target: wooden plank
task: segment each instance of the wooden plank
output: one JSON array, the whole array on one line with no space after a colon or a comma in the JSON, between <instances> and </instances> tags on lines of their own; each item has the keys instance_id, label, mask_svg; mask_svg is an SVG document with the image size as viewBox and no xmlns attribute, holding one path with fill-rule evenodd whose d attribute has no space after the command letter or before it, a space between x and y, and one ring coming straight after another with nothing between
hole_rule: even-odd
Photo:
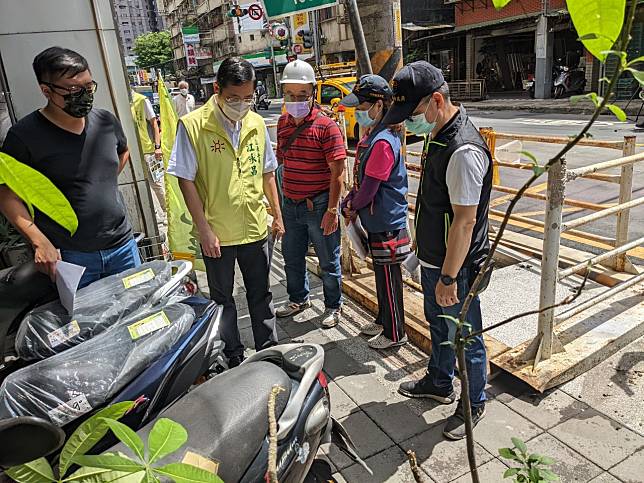
<instances>
[{"instance_id":1,"label":"wooden plank","mask_svg":"<svg viewBox=\"0 0 644 483\"><path fill-rule=\"evenodd\" d=\"M510 373L541 392L564 383L587 371L636 339L644 335L644 296L641 285L624 291L609 299L598 303L596 307L571 318L554 328L554 333L563 344L564 351L553 355L550 359L542 361L534 369L532 360L524 360L524 355L532 341L528 341L491 359L492 365Z\"/></svg>"}]
</instances>

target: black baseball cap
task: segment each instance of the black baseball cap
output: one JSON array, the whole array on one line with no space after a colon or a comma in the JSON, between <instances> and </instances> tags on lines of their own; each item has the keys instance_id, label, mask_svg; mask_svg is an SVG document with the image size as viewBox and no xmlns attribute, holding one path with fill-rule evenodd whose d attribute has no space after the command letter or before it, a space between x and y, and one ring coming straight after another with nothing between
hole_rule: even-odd
<instances>
[{"instance_id":1,"label":"black baseball cap","mask_svg":"<svg viewBox=\"0 0 644 483\"><path fill-rule=\"evenodd\" d=\"M340 104L346 107L355 107L363 102L374 102L381 100L392 99L393 92L386 80L381 76L373 74L367 74L360 77L359 81L355 85L352 92L342 100Z\"/></svg>"},{"instance_id":2,"label":"black baseball cap","mask_svg":"<svg viewBox=\"0 0 644 483\"><path fill-rule=\"evenodd\" d=\"M422 99L433 93L446 82L441 70L426 61L416 61L405 66L396 74L393 80L393 104L386 114L383 120L383 124L397 124L402 122L410 116L416 108Z\"/></svg>"}]
</instances>

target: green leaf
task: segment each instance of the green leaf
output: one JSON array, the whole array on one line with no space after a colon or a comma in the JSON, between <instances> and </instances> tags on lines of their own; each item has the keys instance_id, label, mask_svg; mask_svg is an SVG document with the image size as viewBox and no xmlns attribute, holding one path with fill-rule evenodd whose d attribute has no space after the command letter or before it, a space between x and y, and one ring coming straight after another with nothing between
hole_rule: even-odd
<instances>
[{"instance_id":1,"label":"green leaf","mask_svg":"<svg viewBox=\"0 0 644 483\"><path fill-rule=\"evenodd\" d=\"M443 315L438 315L439 318L443 318L450 321L456 325L457 326L459 326L461 323L459 319L455 317L450 315L446 315L442 314Z\"/></svg>"},{"instance_id":2,"label":"green leaf","mask_svg":"<svg viewBox=\"0 0 644 483\"><path fill-rule=\"evenodd\" d=\"M539 164L535 155L528 151L523 150L518 152L520 154L524 156L525 156L531 160L534 164Z\"/></svg>"},{"instance_id":3,"label":"green leaf","mask_svg":"<svg viewBox=\"0 0 644 483\"><path fill-rule=\"evenodd\" d=\"M138 463L118 454L110 453L106 453L99 455L82 455L76 456L73 460L73 462L79 465L106 469L128 473L136 473L144 470L146 467Z\"/></svg>"},{"instance_id":4,"label":"green leaf","mask_svg":"<svg viewBox=\"0 0 644 483\"><path fill-rule=\"evenodd\" d=\"M192 465L181 463L172 463L159 468L154 468L154 472L170 478L177 483L223 483L221 479L215 474Z\"/></svg>"},{"instance_id":5,"label":"green leaf","mask_svg":"<svg viewBox=\"0 0 644 483\"><path fill-rule=\"evenodd\" d=\"M494 7L497 9L501 9L511 2L511 0L493 0Z\"/></svg>"},{"instance_id":6,"label":"green leaf","mask_svg":"<svg viewBox=\"0 0 644 483\"><path fill-rule=\"evenodd\" d=\"M541 464L544 465L551 465L555 464L556 461L552 458L547 456L541 456L540 461Z\"/></svg>"},{"instance_id":7,"label":"green leaf","mask_svg":"<svg viewBox=\"0 0 644 483\"><path fill-rule=\"evenodd\" d=\"M19 197L24 201L32 217L34 216L33 205L72 234L76 232L78 225L78 219L69 202L60 190L46 177L36 170L5 153L0 153L0 184L5 184Z\"/></svg>"},{"instance_id":8,"label":"green leaf","mask_svg":"<svg viewBox=\"0 0 644 483\"><path fill-rule=\"evenodd\" d=\"M454 343L451 341L445 341L440 343L441 346L447 346L454 347Z\"/></svg>"},{"instance_id":9,"label":"green leaf","mask_svg":"<svg viewBox=\"0 0 644 483\"><path fill-rule=\"evenodd\" d=\"M142 483L159 483L159 479L155 476L152 469L147 469L142 480L141 479Z\"/></svg>"},{"instance_id":10,"label":"green leaf","mask_svg":"<svg viewBox=\"0 0 644 483\"><path fill-rule=\"evenodd\" d=\"M48 461L43 457L25 464L12 467L6 470L6 474L18 483L47 483L55 481L53 471Z\"/></svg>"},{"instance_id":11,"label":"green leaf","mask_svg":"<svg viewBox=\"0 0 644 483\"><path fill-rule=\"evenodd\" d=\"M513 449L507 448L500 448L498 451L500 456L504 458L513 460L517 460L517 456Z\"/></svg>"},{"instance_id":12,"label":"green leaf","mask_svg":"<svg viewBox=\"0 0 644 483\"><path fill-rule=\"evenodd\" d=\"M558 475L557 475L553 472L547 469L540 469L539 472L540 477L547 481L555 481L560 479Z\"/></svg>"},{"instance_id":13,"label":"green leaf","mask_svg":"<svg viewBox=\"0 0 644 483\"><path fill-rule=\"evenodd\" d=\"M644 62L644 56L639 56L641 57L638 57L629 61L627 65L630 67L631 66L640 62Z\"/></svg>"},{"instance_id":14,"label":"green leaf","mask_svg":"<svg viewBox=\"0 0 644 483\"><path fill-rule=\"evenodd\" d=\"M133 451L136 456L140 458L141 462L145 460L145 455L144 444L142 440L132 429L116 420L107 418L103 418L104 422L108 425L117 438Z\"/></svg>"},{"instance_id":15,"label":"green leaf","mask_svg":"<svg viewBox=\"0 0 644 483\"><path fill-rule=\"evenodd\" d=\"M107 469L87 467L83 466L71 475L61 481L64 483L70 482L91 483L107 483L117 481L120 483L138 483L141 479L141 473L134 473L114 471Z\"/></svg>"},{"instance_id":16,"label":"green leaf","mask_svg":"<svg viewBox=\"0 0 644 483\"><path fill-rule=\"evenodd\" d=\"M105 423L104 419L119 419L124 415L133 407L135 403L130 401L124 401L105 408L95 414L79 426L68 439L61 452L59 463L61 476L65 475L74 457L85 454L89 450L109 432L109 426Z\"/></svg>"},{"instance_id":17,"label":"green leaf","mask_svg":"<svg viewBox=\"0 0 644 483\"><path fill-rule=\"evenodd\" d=\"M633 68L629 68L625 69L628 70L638 82L640 86L644 86L644 71L640 71Z\"/></svg>"},{"instance_id":18,"label":"green leaf","mask_svg":"<svg viewBox=\"0 0 644 483\"><path fill-rule=\"evenodd\" d=\"M621 65L624 67L626 66L627 52L623 51L613 50L607 50L600 52L600 54L606 56L606 60L610 55L613 55L620 58Z\"/></svg>"},{"instance_id":19,"label":"green leaf","mask_svg":"<svg viewBox=\"0 0 644 483\"><path fill-rule=\"evenodd\" d=\"M520 439L512 436L511 440L514 445L521 453L525 455L527 452L527 447L525 443Z\"/></svg>"},{"instance_id":20,"label":"green leaf","mask_svg":"<svg viewBox=\"0 0 644 483\"><path fill-rule=\"evenodd\" d=\"M520 470L521 472L521 468L509 468L504 472L503 476L504 480L505 478L509 478L519 473Z\"/></svg>"},{"instance_id":21,"label":"green leaf","mask_svg":"<svg viewBox=\"0 0 644 483\"><path fill-rule=\"evenodd\" d=\"M615 116L618 120L622 122L626 121L627 117L625 112L618 106L614 104L608 104L610 105L606 105L606 106Z\"/></svg>"},{"instance_id":22,"label":"green leaf","mask_svg":"<svg viewBox=\"0 0 644 483\"><path fill-rule=\"evenodd\" d=\"M178 423L166 418L160 418L154 425L148 437L149 463L151 464L161 458L177 450L184 445L188 438L188 435L184 427Z\"/></svg>"},{"instance_id":23,"label":"green leaf","mask_svg":"<svg viewBox=\"0 0 644 483\"><path fill-rule=\"evenodd\" d=\"M613 46L621 33L624 20L626 0L566 0L567 7L577 33L581 41L588 51L601 61L605 60L606 56L601 53L610 50ZM597 38L586 38L591 34Z\"/></svg>"},{"instance_id":24,"label":"green leaf","mask_svg":"<svg viewBox=\"0 0 644 483\"><path fill-rule=\"evenodd\" d=\"M595 92L591 92L586 94L580 95L575 95L570 97L571 104L574 104L582 100L587 99L593 102L593 103L597 108L603 101L603 97L598 96Z\"/></svg>"}]
</instances>

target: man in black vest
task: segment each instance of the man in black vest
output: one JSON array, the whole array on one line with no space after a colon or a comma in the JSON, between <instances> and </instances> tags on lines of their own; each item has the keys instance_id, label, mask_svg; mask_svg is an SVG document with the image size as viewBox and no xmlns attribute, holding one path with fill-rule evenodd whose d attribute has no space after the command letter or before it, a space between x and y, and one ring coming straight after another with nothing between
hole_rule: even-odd
<instances>
[{"instance_id":1,"label":"man in black vest","mask_svg":"<svg viewBox=\"0 0 644 483\"><path fill-rule=\"evenodd\" d=\"M425 316L430 325L432 351L427 375L418 381L403 382L398 391L405 396L430 398L445 404L454 403L453 379L456 360L453 348L442 343L454 338L455 324L440 315L457 317L478 269L489 252L488 225L488 213L492 182L492 166L491 155L485 142L469 119L464 108L453 105L449 98L449 89L440 70L425 61L419 61L405 66L393 80L394 104L384 119L385 124L405 122L407 130L426 137L422 159L422 172L415 214L416 252L422 266L422 281ZM474 425L485 415L486 354L483 338L479 336L467 347L466 354L470 394ZM460 401L454 415L448 418L443 434L450 439L461 439L465 437L463 410ZM482 329L482 319L479 300L477 296L471 304L466 318L474 331Z\"/></svg>"}]
</instances>

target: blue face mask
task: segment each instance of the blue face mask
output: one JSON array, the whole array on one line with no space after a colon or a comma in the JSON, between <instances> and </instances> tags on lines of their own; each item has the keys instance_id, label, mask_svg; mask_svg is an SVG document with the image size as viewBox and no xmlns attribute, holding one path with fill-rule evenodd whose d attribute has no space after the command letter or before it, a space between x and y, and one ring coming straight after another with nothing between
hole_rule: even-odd
<instances>
[{"instance_id":1,"label":"blue face mask","mask_svg":"<svg viewBox=\"0 0 644 483\"><path fill-rule=\"evenodd\" d=\"M405 124L406 130L414 134L419 136L426 135L432 132L436 126L436 121L432 122L428 122L426 118L426 113L429 107L429 103L425 112L413 116L409 119L405 120Z\"/></svg>"},{"instance_id":2,"label":"blue face mask","mask_svg":"<svg viewBox=\"0 0 644 483\"><path fill-rule=\"evenodd\" d=\"M368 109L368 110L364 111L356 109L355 114L356 120L361 127L367 128L372 126L376 123L376 119L372 119L369 114L369 111L373 108L375 104Z\"/></svg>"}]
</instances>

